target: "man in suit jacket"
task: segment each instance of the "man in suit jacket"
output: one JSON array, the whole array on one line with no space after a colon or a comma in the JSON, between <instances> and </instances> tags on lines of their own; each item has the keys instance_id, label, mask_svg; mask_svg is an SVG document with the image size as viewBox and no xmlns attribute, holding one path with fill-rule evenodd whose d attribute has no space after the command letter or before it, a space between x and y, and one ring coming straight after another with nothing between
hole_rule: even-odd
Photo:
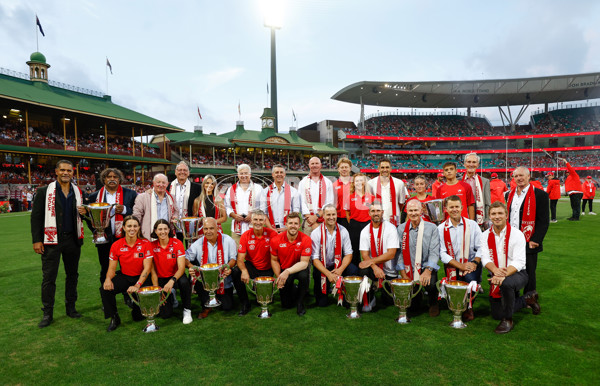
<instances>
[{"instance_id":1,"label":"man in suit jacket","mask_svg":"<svg viewBox=\"0 0 600 386\"><path fill-rule=\"evenodd\" d=\"M42 267L42 290L43 318L37 327L43 328L49 326L53 319L53 311L55 299L56 279L62 255L66 277L65 284L66 314L72 318L80 318L81 314L76 311L75 304L77 298L78 266L83 238L83 229L82 222L78 214L77 208L83 204L83 196L80 189L72 183L73 173L73 165L71 161L61 160L56 165L55 173L58 178L47 186L38 189L34 201L31 216L31 228L33 247L34 251L41 255Z\"/></svg>"},{"instance_id":2,"label":"man in suit jacket","mask_svg":"<svg viewBox=\"0 0 600 386\"><path fill-rule=\"evenodd\" d=\"M104 231L108 242L103 244L96 244L98 254L99 262L101 266L100 277L101 284L103 284L106 278L106 274L108 270L110 249L112 245L117 239L122 237L122 224L123 218L133 213L133 209L137 195L135 191L120 186L124 181L124 177L121 171L115 168L107 168L100 173L100 177L103 187L89 196L89 203L102 202L112 204L116 204L110 215L115 215L111 219L109 226ZM89 228L93 231L91 223L88 219L85 220ZM87 212L85 208L82 208L79 213L83 215Z\"/></svg>"},{"instance_id":3,"label":"man in suit jacket","mask_svg":"<svg viewBox=\"0 0 600 386\"><path fill-rule=\"evenodd\" d=\"M523 232L526 239L526 270L529 278L527 284L524 288L524 295L529 296L533 296L537 303L538 295L536 289L536 270L538 253L543 251L543 240L549 227L549 196L544 190L538 189L529 184L530 177L530 173L528 169L524 167L517 167L513 173L513 176L516 184L516 188L506 193L507 207L509 211L509 224ZM534 314L538 314L540 310L538 306L534 309Z\"/></svg>"},{"instance_id":4,"label":"man in suit jacket","mask_svg":"<svg viewBox=\"0 0 600 386\"><path fill-rule=\"evenodd\" d=\"M466 173L463 177L463 181L467 183L471 186L475 200L475 220L480 226L484 225L484 222L489 220L489 208L491 203L490 180L477 174L477 170L480 164L480 157L475 153L470 153L465 156L464 165L466 169Z\"/></svg>"},{"instance_id":5,"label":"man in suit jacket","mask_svg":"<svg viewBox=\"0 0 600 386\"><path fill-rule=\"evenodd\" d=\"M193 204L195 199L201 194L202 188L201 184L192 182L188 179L190 174L188 165L185 161L181 161L176 167L175 172L176 179L171 182L168 189L177 207L179 212L182 217L191 216L197 216L197 214L193 212ZM181 232L177 232L177 238L181 241L183 241L183 235Z\"/></svg>"}]
</instances>

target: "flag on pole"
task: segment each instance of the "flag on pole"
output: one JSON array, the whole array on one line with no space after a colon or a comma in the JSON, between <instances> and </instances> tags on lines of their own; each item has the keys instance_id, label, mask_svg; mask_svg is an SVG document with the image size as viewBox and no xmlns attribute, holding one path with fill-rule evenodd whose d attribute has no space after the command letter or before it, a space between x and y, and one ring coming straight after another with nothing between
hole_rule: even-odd
<instances>
[{"instance_id":1,"label":"flag on pole","mask_svg":"<svg viewBox=\"0 0 600 386\"><path fill-rule=\"evenodd\" d=\"M40 33L45 37L45 34L42 27L38 17L37 16L36 14L36 24L39 28Z\"/></svg>"},{"instance_id":2,"label":"flag on pole","mask_svg":"<svg viewBox=\"0 0 600 386\"><path fill-rule=\"evenodd\" d=\"M266 86L267 90L267 94L269 94L269 85L267 82Z\"/></svg>"},{"instance_id":3,"label":"flag on pole","mask_svg":"<svg viewBox=\"0 0 600 386\"><path fill-rule=\"evenodd\" d=\"M202 116L198 105L197 108L198 114L200 119L202 119Z\"/></svg>"},{"instance_id":4,"label":"flag on pole","mask_svg":"<svg viewBox=\"0 0 600 386\"><path fill-rule=\"evenodd\" d=\"M292 108L293 120L296 121L297 121L295 113L293 109Z\"/></svg>"},{"instance_id":5,"label":"flag on pole","mask_svg":"<svg viewBox=\"0 0 600 386\"><path fill-rule=\"evenodd\" d=\"M107 57L106 60L106 64L108 67L111 73L112 75L113 73L111 63L109 61Z\"/></svg>"},{"instance_id":6,"label":"flag on pole","mask_svg":"<svg viewBox=\"0 0 600 386\"><path fill-rule=\"evenodd\" d=\"M241 109L240 102L238 102L238 113L241 117Z\"/></svg>"}]
</instances>

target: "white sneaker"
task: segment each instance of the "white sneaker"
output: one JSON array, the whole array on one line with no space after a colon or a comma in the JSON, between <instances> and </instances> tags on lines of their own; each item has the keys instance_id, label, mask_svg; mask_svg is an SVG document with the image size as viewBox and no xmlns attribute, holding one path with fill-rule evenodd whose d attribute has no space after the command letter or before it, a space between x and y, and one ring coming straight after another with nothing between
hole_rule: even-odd
<instances>
[{"instance_id":1,"label":"white sneaker","mask_svg":"<svg viewBox=\"0 0 600 386\"><path fill-rule=\"evenodd\" d=\"M191 311L190 309L184 309L183 312L183 324L191 324L193 320L192 316Z\"/></svg>"},{"instance_id":2,"label":"white sneaker","mask_svg":"<svg viewBox=\"0 0 600 386\"><path fill-rule=\"evenodd\" d=\"M557 223L559 221L555 220L552 220L549 222L553 223Z\"/></svg>"},{"instance_id":3,"label":"white sneaker","mask_svg":"<svg viewBox=\"0 0 600 386\"><path fill-rule=\"evenodd\" d=\"M585 214L585 212L581 212L581 216L584 216Z\"/></svg>"},{"instance_id":4,"label":"white sneaker","mask_svg":"<svg viewBox=\"0 0 600 386\"><path fill-rule=\"evenodd\" d=\"M591 212L591 211L587 214L592 215L596 215L596 213L595 212Z\"/></svg>"}]
</instances>

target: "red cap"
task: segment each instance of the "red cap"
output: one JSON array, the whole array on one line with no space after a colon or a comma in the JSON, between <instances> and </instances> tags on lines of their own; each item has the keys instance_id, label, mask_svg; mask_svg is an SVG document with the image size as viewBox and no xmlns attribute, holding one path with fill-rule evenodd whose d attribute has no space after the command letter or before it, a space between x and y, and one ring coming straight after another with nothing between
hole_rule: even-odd
<instances>
[{"instance_id":1,"label":"red cap","mask_svg":"<svg viewBox=\"0 0 600 386\"><path fill-rule=\"evenodd\" d=\"M438 177L443 177L443 173L438 173L437 177L440 178Z\"/></svg>"},{"instance_id":2,"label":"red cap","mask_svg":"<svg viewBox=\"0 0 600 386\"><path fill-rule=\"evenodd\" d=\"M591 176L587 176L586 179L591 179L592 177Z\"/></svg>"},{"instance_id":3,"label":"red cap","mask_svg":"<svg viewBox=\"0 0 600 386\"><path fill-rule=\"evenodd\" d=\"M492 179L493 178L497 178L498 177L497 172L496 174L495 172L491 174Z\"/></svg>"},{"instance_id":4,"label":"red cap","mask_svg":"<svg viewBox=\"0 0 600 386\"><path fill-rule=\"evenodd\" d=\"M549 172L548 171L547 176L554 176L554 173L553 172Z\"/></svg>"}]
</instances>

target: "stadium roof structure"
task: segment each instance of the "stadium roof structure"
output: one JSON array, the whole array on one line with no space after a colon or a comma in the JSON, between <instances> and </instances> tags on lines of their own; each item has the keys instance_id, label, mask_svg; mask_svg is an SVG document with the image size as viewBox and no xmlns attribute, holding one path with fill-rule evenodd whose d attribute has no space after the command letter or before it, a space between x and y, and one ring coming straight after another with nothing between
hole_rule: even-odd
<instances>
[{"instance_id":1,"label":"stadium roof structure","mask_svg":"<svg viewBox=\"0 0 600 386\"><path fill-rule=\"evenodd\" d=\"M331 98L335 100L352 103L368 105L401 108L459 108L500 107L564 102L600 98L600 72L582 74L529 78L452 81L430 81L426 82L408 81L381 82L375 81L363 81L352 84L335 93Z\"/></svg>"}]
</instances>

